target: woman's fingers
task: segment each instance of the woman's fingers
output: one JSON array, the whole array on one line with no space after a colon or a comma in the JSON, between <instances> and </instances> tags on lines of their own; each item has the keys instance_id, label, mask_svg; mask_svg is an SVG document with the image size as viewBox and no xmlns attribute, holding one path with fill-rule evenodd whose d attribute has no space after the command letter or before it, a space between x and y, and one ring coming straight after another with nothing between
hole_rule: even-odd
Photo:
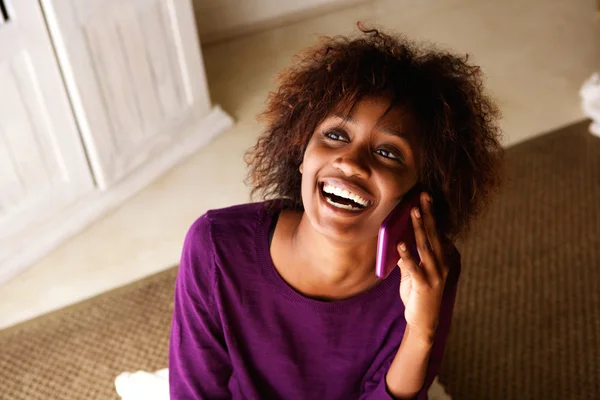
<instances>
[{"instance_id":1,"label":"woman's fingers","mask_svg":"<svg viewBox=\"0 0 600 400\"><path fill-rule=\"evenodd\" d=\"M425 282L426 278L422 269L418 264L416 259L412 255L407 247L405 243L398 243L397 248L400 255L400 259L398 265L400 268L403 279L410 275L412 279L418 282Z\"/></svg>"},{"instance_id":2,"label":"woman's fingers","mask_svg":"<svg viewBox=\"0 0 600 400\"><path fill-rule=\"evenodd\" d=\"M413 208L411 212L411 216L415 235L418 253L421 259L421 263L428 277L440 276L440 271L438 270L437 261L431 250L431 248L424 226L423 216L418 208Z\"/></svg>"}]
</instances>

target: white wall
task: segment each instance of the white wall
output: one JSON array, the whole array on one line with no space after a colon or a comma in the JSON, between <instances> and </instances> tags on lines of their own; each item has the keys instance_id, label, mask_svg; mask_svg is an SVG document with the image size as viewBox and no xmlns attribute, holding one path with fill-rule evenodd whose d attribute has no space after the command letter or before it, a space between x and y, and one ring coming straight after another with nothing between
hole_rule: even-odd
<instances>
[{"instance_id":1,"label":"white wall","mask_svg":"<svg viewBox=\"0 0 600 400\"><path fill-rule=\"evenodd\" d=\"M229 38L296 21L300 19L320 14L353 4L371 0L193 0L199 33L203 44Z\"/></svg>"}]
</instances>

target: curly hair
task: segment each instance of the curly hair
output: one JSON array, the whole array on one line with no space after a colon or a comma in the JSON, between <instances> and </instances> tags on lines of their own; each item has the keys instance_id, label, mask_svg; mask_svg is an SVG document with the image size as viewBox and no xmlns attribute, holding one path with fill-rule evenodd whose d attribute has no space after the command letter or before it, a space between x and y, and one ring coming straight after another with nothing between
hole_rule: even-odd
<instances>
[{"instance_id":1,"label":"curly hair","mask_svg":"<svg viewBox=\"0 0 600 400\"><path fill-rule=\"evenodd\" d=\"M493 102L484 92L480 67L468 64L468 55L462 57L428 46L415 44L402 36L393 36L374 29L365 29L359 23L360 36L355 38L341 37L326 37L315 47L300 55L296 63L278 76L279 85L277 90L269 94L266 110L260 115L266 123L266 129L246 155L249 170L247 182L253 187L252 196L259 192L264 199L281 198L289 200L289 207L302 210L300 165L307 145L317 126L333 111L341 106L352 106L362 98L384 96L392 99L392 106L401 105L408 108L417 121L420 157L419 184L433 197L434 213L440 232L448 238L455 238L468 232L472 221L485 207L500 184L503 151L500 142L501 132L498 126L499 110Z\"/></svg>"}]
</instances>

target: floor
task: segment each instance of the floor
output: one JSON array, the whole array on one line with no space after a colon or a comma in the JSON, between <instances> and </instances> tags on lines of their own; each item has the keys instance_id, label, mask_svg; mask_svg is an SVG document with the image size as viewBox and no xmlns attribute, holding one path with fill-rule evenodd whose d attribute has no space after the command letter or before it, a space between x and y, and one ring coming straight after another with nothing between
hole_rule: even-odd
<instances>
[{"instance_id":1,"label":"floor","mask_svg":"<svg viewBox=\"0 0 600 400\"><path fill-rule=\"evenodd\" d=\"M579 104L578 91L583 81L594 71L600 69L600 20L596 19L594 0L500 0L484 2L476 0L431 0L423 3L406 0L376 0L287 26L206 47L203 51L213 100L231 114L237 122L234 128L169 172L128 201L0 288L0 328L5 327L81 300L172 266L177 263L183 238L189 225L206 210L248 201L249 191L243 182L244 172L243 154L254 142L261 129L255 117L261 111L268 91L274 87L274 77L279 69L291 63L293 55L302 48L314 43L318 35L348 34L355 31L355 22L359 20L404 33L415 39L428 41L469 54L484 70L490 92L501 106L507 146L583 118Z\"/></svg>"}]
</instances>

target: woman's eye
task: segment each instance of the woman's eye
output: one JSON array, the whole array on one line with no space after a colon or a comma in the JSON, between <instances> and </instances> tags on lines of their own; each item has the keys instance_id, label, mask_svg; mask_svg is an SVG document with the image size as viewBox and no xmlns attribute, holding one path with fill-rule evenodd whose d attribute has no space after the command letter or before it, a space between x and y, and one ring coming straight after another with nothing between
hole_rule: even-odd
<instances>
[{"instance_id":1,"label":"woman's eye","mask_svg":"<svg viewBox=\"0 0 600 400\"><path fill-rule=\"evenodd\" d=\"M348 140L346 135L345 134L345 133L337 131L328 131L323 135L330 139L336 141L342 141L347 142Z\"/></svg>"},{"instance_id":2,"label":"woman's eye","mask_svg":"<svg viewBox=\"0 0 600 400\"><path fill-rule=\"evenodd\" d=\"M395 152L385 149L377 149L375 152L385 158L391 159L394 160L401 160L401 157Z\"/></svg>"}]
</instances>

